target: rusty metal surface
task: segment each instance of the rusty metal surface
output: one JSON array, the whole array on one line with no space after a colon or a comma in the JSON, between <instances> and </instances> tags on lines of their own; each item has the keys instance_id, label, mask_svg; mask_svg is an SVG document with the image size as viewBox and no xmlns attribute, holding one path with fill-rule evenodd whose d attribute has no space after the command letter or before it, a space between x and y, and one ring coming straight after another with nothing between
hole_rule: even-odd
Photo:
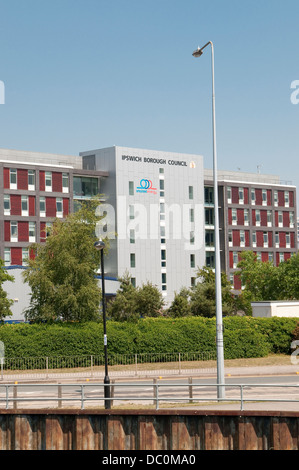
<instances>
[{"instance_id":1,"label":"rusty metal surface","mask_svg":"<svg viewBox=\"0 0 299 470\"><path fill-rule=\"evenodd\" d=\"M299 450L299 413L295 412L242 411L168 410L155 411L147 410L29 410L4 410L0 412L0 450L272 450Z\"/></svg>"}]
</instances>

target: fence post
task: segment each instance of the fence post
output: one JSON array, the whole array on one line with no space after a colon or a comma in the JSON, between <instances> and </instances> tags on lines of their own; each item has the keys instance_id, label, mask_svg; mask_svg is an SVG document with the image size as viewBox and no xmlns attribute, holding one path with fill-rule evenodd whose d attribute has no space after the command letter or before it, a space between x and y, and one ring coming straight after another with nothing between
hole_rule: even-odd
<instances>
[{"instance_id":1,"label":"fence post","mask_svg":"<svg viewBox=\"0 0 299 470\"><path fill-rule=\"evenodd\" d=\"M189 403L193 403L193 392L192 381L192 377L190 377L188 378L189 386Z\"/></svg>"},{"instance_id":2,"label":"fence post","mask_svg":"<svg viewBox=\"0 0 299 470\"><path fill-rule=\"evenodd\" d=\"M13 404L13 408L16 409L17 409L17 386L15 382L15 385L13 387L13 397L14 399Z\"/></svg>"},{"instance_id":3,"label":"fence post","mask_svg":"<svg viewBox=\"0 0 299 470\"><path fill-rule=\"evenodd\" d=\"M58 408L61 408L62 406L62 387L60 383L58 385Z\"/></svg>"}]
</instances>

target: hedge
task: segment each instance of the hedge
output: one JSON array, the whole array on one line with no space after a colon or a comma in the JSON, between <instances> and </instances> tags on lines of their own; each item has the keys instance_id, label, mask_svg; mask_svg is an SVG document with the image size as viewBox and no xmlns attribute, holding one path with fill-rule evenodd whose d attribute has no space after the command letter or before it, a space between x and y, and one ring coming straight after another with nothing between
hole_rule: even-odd
<instances>
[{"instance_id":1,"label":"hedge","mask_svg":"<svg viewBox=\"0 0 299 470\"><path fill-rule=\"evenodd\" d=\"M148 318L140 320L136 323L107 321L108 355L122 354L151 353L200 352L216 354L216 334L215 319L199 317L186 317L177 319L161 318ZM33 357L97 355L103 353L103 327L101 323L59 323L50 325L44 324L0 324L0 341L4 342L5 352L5 357ZM223 319L224 331L224 352L225 358L236 358L263 357L271 353L278 353L289 354L294 331L299 323L299 318L264 318L242 317L227 317Z\"/></svg>"}]
</instances>

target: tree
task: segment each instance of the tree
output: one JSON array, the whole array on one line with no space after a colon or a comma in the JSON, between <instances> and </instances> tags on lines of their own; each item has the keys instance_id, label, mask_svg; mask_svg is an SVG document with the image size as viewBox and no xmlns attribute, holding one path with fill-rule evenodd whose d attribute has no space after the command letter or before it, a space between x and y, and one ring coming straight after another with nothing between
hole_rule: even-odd
<instances>
[{"instance_id":1,"label":"tree","mask_svg":"<svg viewBox=\"0 0 299 470\"><path fill-rule=\"evenodd\" d=\"M7 292L3 289L3 283L8 281L10 282L14 282L14 277L8 274L7 270L6 270L4 265L4 261L0 258L0 321L3 321L5 317L13 315L10 308L13 303L13 300L8 298L7 296Z\"/></svg>"},{"instance_id":2,"label":"tree","mask_svg":"<svg viewBox=\"0 0 299 470\"><path fill-rule=\"evenodd\" d=\"M191 315L191 308L189 299L190 293L189 289L185 288L182 288L179 293L175 293L175 295L173 300L168 310L168 314L169 316L174 318L181 317L186 317Z\"/></svg>"},{"instance_id":3,"label":"tree","mask_svg":"<svg viewBox=\"0 0 299 470\"><path fill-rule=\"evenodd\" d=\"M116 321L135 321L140 317L137 311L136 292L136 288L132 285L130 276L127 270L119 280L120 282L120 286L116 293L115 299L110 302L107 307L107 316L111 318Z\"/></svg>"},{"instance_id":4,"label":"tree","mask_svg":"<svg viewBox=\"0 0 299 470\"><path fill-rule=\"evenodd\" d=\"M191 314L197 316L212 317L216 315L216 300L215 273L210 267L204 267L198 271L197 276L199 278L199 282L191 289L190 300ZM234 313L236 309L235 299L231 291L231 287L225 273L221 273L222 303L222 309L223 315L229 315Z\"/></svg>"},{"instance_id":5,"label":"tree","mask_svg":"<svg viewBox=\"0 0 299 470\"><path fill-rule=\"evenodd\" d=\"M137 293L136 300L137 305L136 309L141 317L157 317L162 315L163 311L164 304L164 300L161 293L158 288L148 281L149 282L143 283L141 287L137 289Z\"/></svg>"},{"instance_id":6,"label":"tree","mask_svg":"<svg viewBox=\"0 0 299 470\"><path fill-rule=\"evenodd\" d=\"M126 271L124 275L120 279L120 285L115 298L108 306L107 315L114 320L119 321L136 321L142 317L156 317L162 315L164 305L164 301L161 293L156 286L149 282L145 283L140 288L135 288L132 284L130 274Z\"/></svg>"},{"instance_id":7,"label":"tree","mask_svg":"<svg viewBox=\"0 0 299 470\"><path fill-rule=\"evenodd\" d=\"M81 208L76 212L67 216L65 220L55 219L48 237L43 245L35 244L31 246L35 256L28 261L28 268L24 272L24 278L31 288L31 295L30 304L25 313L26 320L45 321L76 321L99 320L99 312L100 290L95 276L100 264L100 254L94 247L96 226L102 217L96 215L96 210L99 204L99 199L95 198L81 204Z\"/></svg>"}]
</instances>

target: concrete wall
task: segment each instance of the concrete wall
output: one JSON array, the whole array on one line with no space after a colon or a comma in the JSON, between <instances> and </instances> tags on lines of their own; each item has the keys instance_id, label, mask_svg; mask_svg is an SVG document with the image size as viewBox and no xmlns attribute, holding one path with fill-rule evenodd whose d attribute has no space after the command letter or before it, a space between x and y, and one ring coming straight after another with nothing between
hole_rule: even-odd
<instances>
[{"instance_id":1,"label":"concrete wall","mask_svg":"<svg viewBox=\"0 0 299 470\"><path fill-rule=\"evenodd\" d=\"M77 410L56 411L44 410L1 410L0 415L0 450L141 450L145 451L162 450L170 453L177 450L182 451L213 450L299 450L299 414L295 412L266 412L184 410L142 411L126 410L121 411ZM103 463L100 456L100 465Z\"/></svg>"},{"instance_id":2,"label":"concrete wall","mask_svg":"<svg viewBox=\"0 0 299 470\"><path fill-rule=\"evenodd\" d=\"M251 303L252 309L252 315L255 317L299 317L299 301L264 301L262 302L255 302Z\"/></svg>"}]
</instances>

